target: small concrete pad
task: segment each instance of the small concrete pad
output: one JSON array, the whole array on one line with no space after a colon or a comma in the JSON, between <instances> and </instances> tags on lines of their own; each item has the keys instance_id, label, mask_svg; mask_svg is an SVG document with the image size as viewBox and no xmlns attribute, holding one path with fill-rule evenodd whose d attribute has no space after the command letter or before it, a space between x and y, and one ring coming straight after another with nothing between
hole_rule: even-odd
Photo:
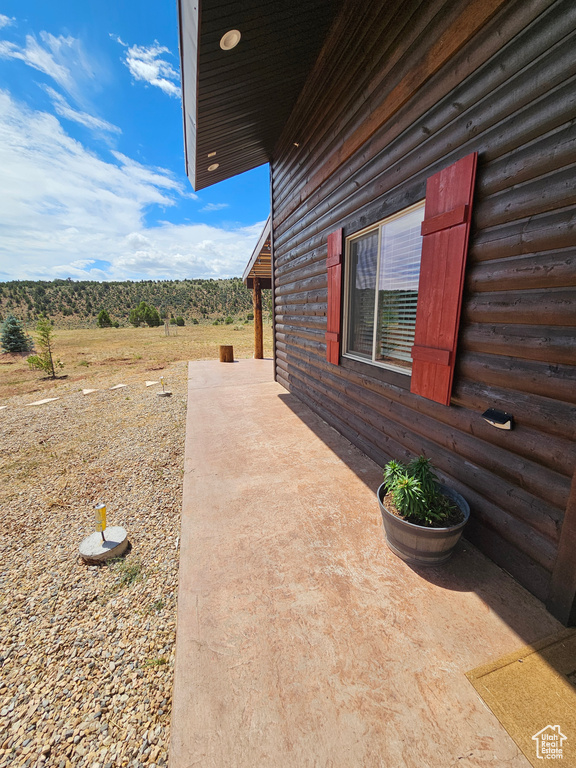
<instances>
[{"instance_id":1,"label":"small concrete pad","mask_svg":"<svg viewBox=\"0 0 576 768\"><path fill-rule=\"evenodd\" d=\"M115 390L127 387L127 385L125 384L118 384L109 388L111 389L109 390Z\"/></svg>"},{"instance_id":2,"label":"small concrete pad","mask_svg":"<svg viewBox=\"0 0 576 768\"><path fill-rule=\"evenodd\" d=\"M96 532L85 538L81 543L79 548L79 552L84 561L90 563L99 563L119 556L126 550L128 543L127 532L123 527L117 526L113 526L105 528L104 535L107 539L103 541L101 532Z\"/></svg>"},{"instance_id":3,"label":"small concrete pad","mask_svg":"<svg viewBox=\"0 0 576 768\"><path fill-rule=\"evenodd\" d=\"M153 385L161 383L158 381L154 381L146 380L145 384L147 388Z\"/></svg>"},{"instance_id":4,"label":"small concrete pad","mask_svg":"<svg viewBox=\"0 0 576 768\"><path fill-rule=\"evenodd\" d=\"M158 396L163 397L170 397L172 394L172 392L167 390L162 390L164 391L158 391L157 394Z\"/></svg>"},{"instance_id":5,"label":"small concrete pad","mask_svg":"<svg viewBox=\"0 0 576 768\"><path fill-rule=\"evenodd\" d=\"M57 397L55 398L47 398L27 404L29 406L33 406L40 405L53 401L58 400L61 398Z\"/></svg>"},{"instance_id":6,"label":"small concrete pad","mask_svg":"<svg viewBox=\"0 0 576 768\"><path fill-rule=\"evenodd\" d=\"M82 391L83 395L87 395L91 393L99 391L98 389L83 389Z\"/></svg>"}]
</instances>

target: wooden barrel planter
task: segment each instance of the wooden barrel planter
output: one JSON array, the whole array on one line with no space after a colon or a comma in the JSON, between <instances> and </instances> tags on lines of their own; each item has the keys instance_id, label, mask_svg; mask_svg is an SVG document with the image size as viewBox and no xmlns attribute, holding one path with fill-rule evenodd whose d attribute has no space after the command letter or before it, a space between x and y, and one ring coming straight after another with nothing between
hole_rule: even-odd
<instances>
[{"instance_id":1,"label":"wooden barrel planter","mask_svg":"<svg viewBox=\"0 0 576 768\"><path fill-rule=\"evenodd\" d=\"M386 485L382 484L378 489L377 494L383 521L387 545L396 555L410 564L418 566L435 566L446 562L450 557L461 536L470 515L470 509L466 500L454 490L440 483L440 491L458 505L463 517L461 522L453 526L438 528L416 525L396 516L388 510L384 503L384 499L386 492Z\"/></svg>"}]
</instances>

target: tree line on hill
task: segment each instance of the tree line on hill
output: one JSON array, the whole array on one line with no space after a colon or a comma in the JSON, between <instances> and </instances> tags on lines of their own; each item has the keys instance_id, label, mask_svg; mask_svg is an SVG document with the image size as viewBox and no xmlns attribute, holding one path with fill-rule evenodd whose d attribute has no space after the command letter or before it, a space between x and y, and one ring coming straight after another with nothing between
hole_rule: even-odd
<instances>
[{"instance_id":1,"label":"tree line on hill","mask_svg":"<svg viewBox=\"0 0 576 768\"><path fill-rule=\"evenodd\" d=\"M225 280L208 279L106 282L61 280L45 281L15 281L0 283L0 322L12 314L25 322L35 322L42 316L50 317L58 326L81 327L97 326L106 327L133 324L158 325L168 317L173 324L200 322L241 322L247 320L252 308L252 295L238 277ZM263 291L263 306L271 311L271 291Z\"/></svg>"}]
</instances>

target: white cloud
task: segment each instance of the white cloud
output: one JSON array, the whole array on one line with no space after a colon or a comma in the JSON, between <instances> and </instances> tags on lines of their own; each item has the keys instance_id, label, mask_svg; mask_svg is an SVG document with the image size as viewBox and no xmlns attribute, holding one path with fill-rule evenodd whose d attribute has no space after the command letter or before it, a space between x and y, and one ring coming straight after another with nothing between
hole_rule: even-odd
<instances>
[{"instance_id":1,"label":"white cloud","mask_svg":"<svg viewBox=\"0 0 576 768\"><path fill-rule=\"evenodd\" d=\"M123 41L119 36L114 34L115 33L109 33L109 37L113 40L118 43L124 47L128 47L128 44Z\"/></svg>"},{"instance_id":2,"label":"white cloud","mask_svg":"<svg viewBox=\"0 0 576 768\"><path fill-rule=\"evenodd\" d=\"M125 240L125 246L114 261L114 275L120 279L127 279L133 275L146 276L152 279L170 278L181 279L188 277L222 277L241 276L265 223L259 222L251 226L226 230L204 224L177 225L165 223L157 227L130 233Z\"/></svg>"},{"instance_id":3,"label":"white cloud","mask_svg":"<svg viewBox=\"0 0 576 768\"><path fill-rule=\"evenodd\" d=\"M263 222L247 227L225 230L203 224L172 224L167 222L151 227L146 225L145 216L148 207L155 204L168 207L186 195L184 187L167 171L142 165L119 153L112 153L107 163L67 135L56 117L29 108L14 101L8 93L0 91L0 269L0 279L49 279L67 277L98 280L151 278L222 277L241 275L261 231Z\"/></svg>"},{"instance_id":4,"label":"white cloud","mask_svg":"<svg viewBox=\"0 0 576 768\"><path fill-rule=\"evenodd\" d=\"M121 129L105 120L96 117L85 112L73 109L63 96L47 85L44 89L52 99L56 113L65 118L78 123L93 130L98 131L117 133L121 133Z\"/></svg>"},{"instance_id":5,"label":"white cloud","mask_svg":"<svg viewBox=\"0 0 576 768\"><path fill-rule=\"evenodd\" d=\"M169 49L156 43L150 46L129 46L118 37L110 34L111 38L127 49L124 62L129 69L134 79L138 81L142 81L159 88L168 95L180 98L181 92L179 83L180 79L179 73L170 63L160 56L165 53L170 53Z\"/></svg>"},{"instance_id":6,"label":"white cloud","mask_svg":"<svg viewBox=\"0 0 576 768\"><path fill-rule=\"evenodd\" d=\"M126 243L129 247L135 251L138 251L139 249L146 248L150 245L150 239L141 234L136 232L131 232L126 238Z\"/></svg>"},{"instance_id":7,"label":"white cloud","mask_svg":"<svg viewBox=\"0 0 576 768\"><path fill-rule=\"evenodd\" d=\"M78 84L81 80L95 77L95 73L83 50L79 40L70 36L55 36L46 32L40 32L40 43L34 35L27 35L25 45L21 46L8 41L0 41L0 58L21 60L29 66L49 76L62 88L78 100L80 96Z\"/></svg>"},{"instance_id":8,"label":"white cloud","mask_svg":"<svg viewBox=\"0 0 576 768\"><path fill-rule=\"evenodd\" d=\"M226 203L209 203L200 209L203 212L211 212L221 210L230 206Z\"/></svg>"},{"instance_id":9,"label":"white cloud","mask_svg":"<svg viewBox=\"0 0 576 768\"><path fill-rule=\"evenodd\" d=\"M6 16L7 15L0 14L0 29L4 27L9 26L15 23L15 18Z\"/></svg>"}]
</instances>

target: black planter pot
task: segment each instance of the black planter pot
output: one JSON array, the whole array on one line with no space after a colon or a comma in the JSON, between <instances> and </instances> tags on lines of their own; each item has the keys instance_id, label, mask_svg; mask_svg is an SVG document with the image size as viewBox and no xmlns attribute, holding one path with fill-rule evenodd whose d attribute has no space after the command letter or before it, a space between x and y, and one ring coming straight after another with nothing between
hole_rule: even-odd
<instances>
[{"instance_id":1,"label":"black planter pot","mask_svg":"<svg viewBox=\"0 0 576 768\"><path fill-rule=\"evenodd\" d=\"M440 484L441 492L456 503L464 516L464 520L456 525L444 528L436 528L421 526L408 522L390 512L383 503L383 499L386 494L385 484L382 484L377 491L377 495L381 511L388 547L402 559L411 564L421 566L433 566L446 562L450 557L456 545L469 518L470 510L468 503L462 496L447 486Z\"/></svg>"}]
</instances>

